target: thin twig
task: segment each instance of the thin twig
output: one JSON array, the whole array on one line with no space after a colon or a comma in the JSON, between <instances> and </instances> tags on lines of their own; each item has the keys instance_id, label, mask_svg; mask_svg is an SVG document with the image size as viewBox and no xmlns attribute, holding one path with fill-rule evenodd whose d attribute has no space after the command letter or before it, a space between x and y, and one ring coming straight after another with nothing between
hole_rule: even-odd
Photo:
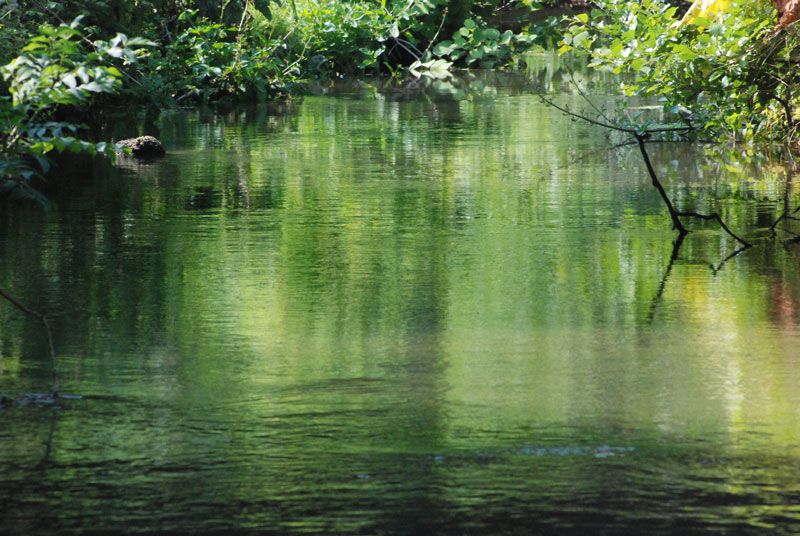
<instances>
[{"instance_id":1,"label":"thin twig","mask_svg":"<svg viewBox=\"0 0 800 536\"><path fill-rule=\"evenodd\" d=\"M658 133L685 132L690 132L693 128L687 125L675 127L668 126L649 128L632 128L624 127L608 122L599 121L595 119L572 111L567 108L557 104L543 95L539 94L538 96L542 102L568 115L594 125L625 133L632 135L642 134L647 139L646 135ZM584 98L588 98L585 95L581 94ZM590 104L593 108L595 105Z\"/></svg>"},{"instance_id":2,"label":"thin twig","mask_svg":"<svg viewBox=\"0 0 800 536\"><path fill-rule=\"evenodd\" d=\"M651 302L647 317L647 322L652 323L654 319L656 310L663 297L669 277L674 266L679 259L679 255L681 247L687 234L679 234L675 242L673 243L673 247L668 264L657 290ZM750 247L751 246L742 246L734 251L726 257L716 266L712 264L707 265L715 276L727 263Z\"/></svg>"},{"instance_id":3,"label":"thin twig","mask_svg":"<svg viewBox=\"0 0 800 536\"><path fill-rule=\"evenodd\" d=\"M581 163L596 155L608 153L630 145L635 144L635 141L628 141L630 140L618 143L609 147L603 147L598 149L588 150L581 153L580 156L574 153L574 159L570 160L568 163L558 167L557 170L562 170L570 167L577 163Z\"/></svg>"},{"instance_id":4,"label":"thin twig","mask_svg":"<svg viewBox=\"0 0 800 536\"><path fill-rule=\"evenodd\" d=\"M570 78L573 86L579 93L589 104L597 113L601 117L606 121L610 123L612 122L600 108L594 104L594 102L590 100L586 94L581 88L575 79L574 71L570 71Z\"/></svg>"},{"instance_id":5,"label":"thin twig","mask_svg":"<svg viewBox=\"0 0 800 536\"><path fill-rule=\"evenodd\" d=\"M247 17L249 5L249 0L245 0L245 4L243 10L240 22L238 26L238 33L241 34L243 28Z\"/></svg>"},{"instance_id":6,"label":"thin twig","mask_svg":"<svg viewBox=\"0 0 800 536\"><path fill-rule=\"evenodd\" d=\"M582 120L590 124L633 135L634 135L638 132L633 129L621 127L610 123L601 122L587 116L579 114L557 104L553 101L540 94L538 96L542 102L568 115Z\"/></svg>"},{"instance_id":7,"label":"thin twig","mask_svg":"<svg viewBox=\"0 0 800 536\"><path fill-rule=\"evenodd\" d=\"M432 45L436 42L445 22L446 18L448 14L448 8L446 5L443 10L443 15L438 28L436 32L428 44L426 48L422 53L423 56L429 51Z\"/></svg>"},{"instance_id":8,"label":"thin twig","mask_svg":"<svg viewBox=\"0 0 800 536\"><path fill-rule=\"evenodd\" d=\"M422 60L422 53L411 43L407 41L400 38L394 38L395 46L399 46L407 52L416 60ZM406 45L410 45L414 50L413 50Z\"/></svg>"},{"instance_id":9,"label":"thin twig","mask_svg":"<svg viewBox=\"0 0 800 536\"><path fill-rule=\"evenodd\" d=\"M790 215L788 211L784 211L772 224L769 229L771 234L771 238L776 238L777 234L776 230L776 226L784 219L789 220L800 221L800 218ZM793 214L800 210L800 205L791 213ZM798 234L788 229L784 230L790 232L793 234Z\"/></svg>"}]
</instances>

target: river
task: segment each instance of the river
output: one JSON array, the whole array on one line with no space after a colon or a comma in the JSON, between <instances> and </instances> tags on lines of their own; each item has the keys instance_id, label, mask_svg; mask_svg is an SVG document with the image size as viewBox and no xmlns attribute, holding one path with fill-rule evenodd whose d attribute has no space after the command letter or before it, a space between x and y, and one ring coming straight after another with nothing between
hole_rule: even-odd
<instances>
[{"instance_id":1,"label":"river","mask_svg":"<svg viewBox=\"0 0 800 536\"><path fill-rule=\"evenodd\" d=\"M169 154L150 164L91 162L64 167L51 186L52 210L24 206L0 213L0 286L51 318L64 393L81 396L60 401L59 407L15 406L0 410L0 533L155 532L241 532L285 534L483 534L679 532L796 533L800 529L800 246L786 244L800 224L786 218L773 241L767 228L785 207L799 205L782 167L750 159L714 160L693 144L652 144L651 156L674 202L685 210L715 210L754 246L727 260L738 245L712 224L698 224L676 252L669 218L634 146L620 147L601 128L571 121L533 95L541 82L565 88L552 71L541 78L511 76L403 90L356 82L280 105L165 112L155 124ZM48 390L50 371L45 336L37 322L0 303L0 394ZM565 92L558 101L580 109L581 97ZM116 130L131 134L136 121L121 121ZM591 89L599 100L611 98L599 86Z\"/></svg>"}]
</instances>

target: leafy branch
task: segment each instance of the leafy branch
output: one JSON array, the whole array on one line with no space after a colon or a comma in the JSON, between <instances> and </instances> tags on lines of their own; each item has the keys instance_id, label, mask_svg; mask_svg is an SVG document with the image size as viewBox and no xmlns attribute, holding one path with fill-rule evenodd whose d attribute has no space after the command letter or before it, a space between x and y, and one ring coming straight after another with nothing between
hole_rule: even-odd
<instances>
[{"instance_id":1,"label":"leafy branch","mask_svg":"<svg viewBox=\"0 0 800 536\"><path fill-rule=\"evenodd\" d=\"M100 154L113 158L115 148L107 142L94 143L79 139L77 135L81 125L50 120L59 107L78 107L86 104L95 95L114 92L120 88L122 73L112 63L117 60L135 61L140 47L149 45L148 41L119 34L109 41L95 41L89 51L81 44L85 39L81 31L81 17L72 22L58 26L42 25L37 36L32 37L13 60L0 68L0 74L8 85L8 96L0 96L0 191L33 199L46 204L45 199L31 184L34 179L43 177L52 167L48 155L53 152L69 152L93 155Z\"/></svg>"}]
</instances>

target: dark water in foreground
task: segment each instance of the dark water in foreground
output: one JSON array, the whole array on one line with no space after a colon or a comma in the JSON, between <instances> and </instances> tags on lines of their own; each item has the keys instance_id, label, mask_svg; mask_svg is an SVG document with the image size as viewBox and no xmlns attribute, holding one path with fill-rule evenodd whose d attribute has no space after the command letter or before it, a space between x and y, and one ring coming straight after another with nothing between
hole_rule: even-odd
<instances>
[{"instance_id":1,"label":"dark water in foreground","mask_svg":"<svg viewBox=\"0 0 800 536\"><path fill-rule=\"evenodd\" d=\"M158 124L170 154L155 165L112 168L102 162L72 170L51 212L24 209L0 214L0 284L52 318L65 392L84 395L59 407L15 407L0 411L0 533L141 531L380 534L598 532L799 532L800 524L800 273L798 246L782 247L800 222L779 226L779 241L768 241L765 226L798 196L785 196L785 172L741 161L706 162L695 147L653 145L653 159L679 206L719 210L732 226L757 244L714 270L736 247L712 226L688 236L671 267L673 231L635 151L612 151L603 131L572 123L517 85L507 83L457 102L449 91L383 95L366 86L306 99L287 108L240 109L216 114L188 110L165 115ZM0 393L47 390L49 369L39 325L0 304Z\"/></svg>"}]
</instances>

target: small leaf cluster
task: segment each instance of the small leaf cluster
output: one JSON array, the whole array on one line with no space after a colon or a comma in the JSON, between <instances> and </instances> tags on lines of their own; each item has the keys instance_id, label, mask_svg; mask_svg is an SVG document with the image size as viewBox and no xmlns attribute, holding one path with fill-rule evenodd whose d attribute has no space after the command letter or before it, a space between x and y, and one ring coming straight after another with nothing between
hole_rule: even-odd
<instances>
[{"instance_id":1,"label":"small leaf cluster","mask_svg":"<svg viewBox=\"0 0 800 536\"><path fill-rule=\"evenodd\" d=\"M531 47L536 42L536 36L528 33L515 33L510 30L501 31L495 28L488 27L481 18L471 19L464 20L464 25L454 33L451 39L442 41L433 49L434 55L447 59L454 63L458 62L470 67L477 67L489 69L506 64L519 53Z\"/></svg>"}]
</instances>

